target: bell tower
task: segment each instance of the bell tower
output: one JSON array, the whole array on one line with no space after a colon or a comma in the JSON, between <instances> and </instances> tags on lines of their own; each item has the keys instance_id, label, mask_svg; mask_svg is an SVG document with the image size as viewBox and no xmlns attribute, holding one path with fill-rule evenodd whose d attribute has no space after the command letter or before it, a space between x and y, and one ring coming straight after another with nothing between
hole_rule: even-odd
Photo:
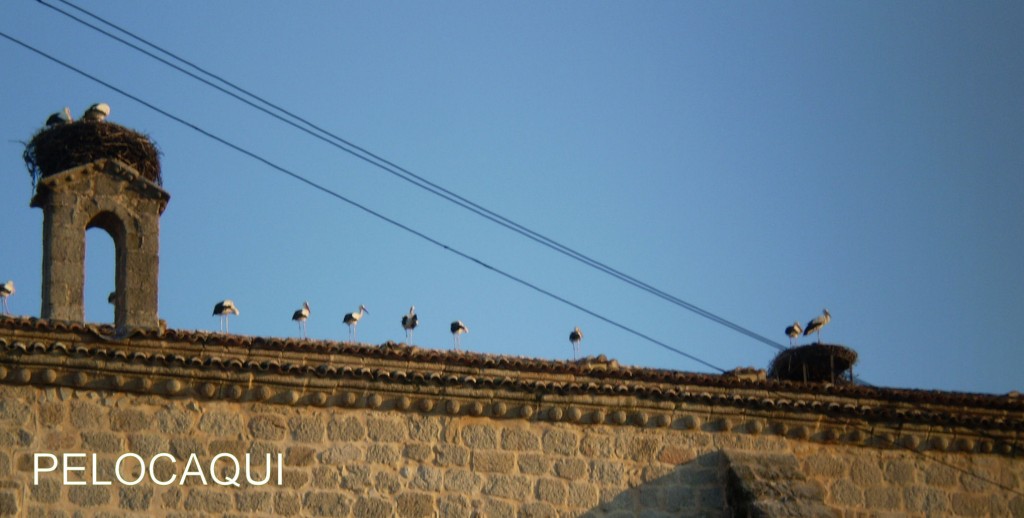
<instances>
[{"instance_id":1,"label":"bell tower","mask_svg":"<svg viewBox=\"0 0 1024 518\"><path fill-rule=\"evenodd\" d=\"M148 178L124 160L132 158L107 151L125 148L111 143L112 139L125 141L125 131L133 139L142 138L153 149L145 158L156 161L157 152L145 137L112 123L83 121L43 130L30 144L41 173L31 205L43 209L42 298L41 317L47 319L84 322L85 238L87 228L101 228L111 236L115 249L115 326L119 334L133 328L158 328L159 220L169 200L169 194L159 186L159 167L157 161L155 177ZM42 145L37 142L42 135L63 142L64 146ZM62 165L81 164L55 171L59 166L50 165L51 173L43 167L44 159ZM52 157L45 154L55 152L74 156ZM99 139L81 139L77 132Z\"/></svg>"}]
</instances>

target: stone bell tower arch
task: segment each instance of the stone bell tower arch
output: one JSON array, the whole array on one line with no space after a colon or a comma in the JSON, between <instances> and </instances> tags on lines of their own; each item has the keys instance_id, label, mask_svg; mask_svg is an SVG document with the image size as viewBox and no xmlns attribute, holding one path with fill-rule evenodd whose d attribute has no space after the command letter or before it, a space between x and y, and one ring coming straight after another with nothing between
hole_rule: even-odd
<instances>
[{"instance_id":1,"label":"stone bell tower arch","mask_svg":"<svg viewBox=\"0 0 1024 518\"><path fill-rule=\"evenodd\" d=\"M158 313L159 220L169 200L169 194L157 184L120 159L112 157L92 160L84 164L43 175L38 182L31 206L43 209L42 299L41 317L47 319L84 322L85 245L87 229L101 228L111 236L115 247L115 326L119 333L132 328L159 328ZM78 122L66 126L93 125L98 123Z\"/></svg>"}]
</instances>

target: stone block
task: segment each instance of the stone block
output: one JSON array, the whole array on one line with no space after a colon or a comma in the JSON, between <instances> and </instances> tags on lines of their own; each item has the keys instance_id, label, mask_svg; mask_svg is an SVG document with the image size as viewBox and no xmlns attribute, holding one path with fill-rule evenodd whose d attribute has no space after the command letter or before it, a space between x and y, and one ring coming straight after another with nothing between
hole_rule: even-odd
<instances>
[{"instance_id":1,"label":"stone block","mask_svg":"<svg viewBox=\"0 0 1024 518\"><path fill-rule=\"evenodd\" d=\"M858 508L864 506L864 497L862 489L848 479L838 479L833 481L829 488L828 492L832 502L841 507Z\"/></svg>"},{"instance_id":2,"label":"stone block","mask_svg":"<svg viewBox=\"0 0 1024 518\"><path fill-rule=\"evenodd\" d=\"M62 483L55 479L51 479L41 478L38 485L30 485L31 499L36 502L52 504L58 502L61 497Z\"/></svg>"},{"instance_id":3,"label":"stone block","mask_svg":"<svg viewBox=\"0 0 1024 518\"><path fill-rule=\"evenodd\" d=\"M567 458L555 462L554 467L554 471L556 475L562 478L572 480L581 480L586 478L588 474L588 463L578 458Z\"/></svg>"},{"instance_id":4,"label":"stone block","mask_svg":"<svg viewBox=\"0 0 1024 518\"><path fill-rule=\"evenodd\" d=\"M396 499L397 509L398 516L405 518L417 518L435 516L435 510L434 497L425 493L406 492L398 495Z\"/></svg>"},{"instance_id":5,"label":"stone block","mask_svg":"<svg viewBox=\"0 0 1024 518\"><path fill-rule=\"evenodd\" d=\"M0 401L0 423L8 423L17 425L21 425L28 422L32 412L30 405L20 400L5 398Z\"/></svg>"},{"instance_id":6,"label":"stone block","mask_svg":"<svg viewBox=\"0 0 1024 518\"><path fill-rule=\"evenodd\" d=\"M416 471L408 486L413 489L436 492L440 491L443 483L443 470L428 466L420 466Z\"/></svg>"},{"instance_id":7,"label":"stone block","mask_svg":"<svg viewBox=\"0 0 1024 518\"><path fill-rule=\"evenodd\" d=\"M625 480L625 472L622 463L602 460L593 460L591 467L591 481L597 484L608 486L620 486L624 484Z\"/></svg>"},{"instance_id":8,"label":"stone block","mask_svg":"<svg viewBox=\"0 0 1024 518\"><path fill-rule=\"evenodd\" d=\"M864 497L865 505L868 509L875 510L890 511L899 509L902 501L902 492L899 488L875 486L876 487L869 487L864 490Z\"/></svg>"},{"instance_id":9,"label":"stone block","mask_svg":"<svg viewBox=\"0 0 1024 518\"><path fill-rule=\"evenodd\" d=\"M846 477L846 464L842 459L827 453L817 453L808 456L804 463L804 469L807 476L812 477L819 477L832 480Z\"/></svg>"},{"instance_id":10,"label":"stone block","mask_svg":"<svg viewBox=\"0 0 1024 518\"><path fill-rule=\"evenodd\" d=\"M479 491L482 485L484 479L480 475L469 470L455 468L444 471L444 489L450 492L471 495Z\"/></svg>"},{"instance_id":11,"label":"stone block","mask_svg":"<svg viewBox=\"0 0 1024 518\"><path fill-rule=\"evenodd\" d=\"M287 449L285 456L285 464L294 467L304 467L315 463L317 450L313 448L305 446L292 446Z\"/></svg>"},{"instance_id":12,"label":"stone block","mask_svg":"<svg viewBox=\"0 0 1024 518\"><path fill-rule=\"evenodd\" d=\"M374 487L380 494L394 494L402 489L402 479L395 473L387 471L381 471L376 474L374 481Z\"/></svg>"},{"instance_id":13,"label":"stone block","mask_svg":"<svg viewBox=\"0 0 1024 518\"><path fill-rule=\"evenodd\" d=\"M61 401L50 401L39 404L39 421L41 426L48 427L58 426L63 423L66 415L66 404Z\"/></svg>"},{"instance_id":14,"label":"stone block","mask_svg":"<svg viewBox=\"0 0 1024 518\"><path fill-rule=\"evenodd\" d=\"M552 429L545 432L542 437L543 452L550 454L567 455L572 455L576 454L578 445L578 437L576 433L572 431L564 429Z\"/></svg>"},{"instance_id":15,"label":"stone block","mask_svg":"<svg viewBox=\"0 0 1024 518\"><path fill-rule=\"evenodd\" d=\"M68 495L67 497L70 502L82 507L93 507L103 505L109 502L111 498L110 489L111 486L76 486L68 487Z\"/></svg>"},{"instance_id":16,"label":"stone block","mask_svg":"<svg viewBox=\"0 0 1024 518\"><path fill-rule=\"evenodd\" d=\"M0 516L15 516L19 514L20 510L18 503L17 494L10 492L4 491L0 493Z\"/></svg>"},{"instance_id":17,"label":"stone block","mask_svg":"<svg viewBox=\"0 0 1024 518\"><path fill-rule=\"evenodd\" d=\"M406 428L401 418L393 417L386 417L372 416L366 418L366 428L367 438L372 441L385 442L402 442L406 440Z\"/></svg>"},{"instance_id":18,"label":"stone block","mask_svg":"<svg viewBox=\"0 0 1024 518\"><path fill-rule=\"evenodd\" d=\"M437 442L440 438L442 426L438 419L430 416L411 415L402 420L406 423L409 439L415 442L432 443Z\"/></svg>"},{"instance_id":19,"label":"stone block","mask_svg":"<svg viewBox=\"0 0 1024 518\"><path fill-rule=\"evenodd\" d=\"M110 429L106 422L104 409L95 403L81 400L72 400L70 404L70 410L69 414L72 426L78 430L105 429Z\"/></svg>"},{"instance_id":20,"label":"stone block","mask_svg":"<svg viewBox=\"0 0 1024 518\"><path fill-rule=\"evenodd\" d=\"M886 482L904 487L912 485L916 483L916 476L917 470L911 462L903 460L892 460L884 464L883 468L884 478Z\"/></svg>"},{"instance_id":21,"label":"stone block","mask_svg":"<svg viewBox=\"0 0 1024 518\"><path fill-rule=\"evenodd\" d=\"M227 512L232 509L232 496L230 493L192 487L189 491L184 503L184 509L195 513L222 514Z\"/></svg>"},{"instance_id":22,"label":"stone block","mask_svg":"<svg viewBox=\"0 0 1024 518\"><path fill-rule=\"evenodd\" d=\"M472 506L468 499L464 496L459 494L449 494L441 497L439 504L439 516L450 518L471 518L473 515L472 510Z\"/></svg>"},{"instance_id":23,"label":"stone block","mask_svg":"<svg viewBox=\"0 0 1024 518\"><path fill-rule=\"evenodd\" d=\"M490 518L516 518L516 509L511 503L497 499L490 498L488 499L484 499L482 504L483 516Z\"/></svg>"},{"instance_id":24,"label":"stone block","mask_svg":"<svg viewBox=\"0 0 1024 518\"><path fill-rule=\"evenodd\" d=\"M513 453L500 451L474 451L472 454L472 466L474 470L478 472L501 473L510 473L513 469L515 465L515 456Z\"/></svg>"},{"instance_id":25,"label":"stone block","mask_svg":"<svg viewBox=\"0 0 1024 518\"><path fill-rule=\"evenodd\" d=\"M568 486L566 505L574 509L587 509L595 507L599 502L599 493L597 488L592 484L582 481L571 481Z\"/></svg>"},{"instance_id":26,"label":"stone block","mask_svg":"<svg viewBox=\"0 0 1024 518\"><path fill-rule=\"evenodd\" d=\"M665 445L657 456L657 460L663 463L677 465L688 463L692 461L696 458L696 453L692 448L676 445Z\"/></svg>"},{"instance_id":27,"label":"stone block","mask_svg":"<svg viewBox=\"0 0 1024 518\"><path fill-rule=\"evenodd\" d=\"M629 434L621 436L617 439L617 446L616 448L618 456L624 459L644 463L653 461L655 457L661 448L662 442L659 438L648 435L638 435Z\"/></svg>"},{"instance_id":28,"label":"stone block","mask_svg":"<svg viewBox=\"0 0 1024 518\"><path fill-rule=\"evenodd\" d=\"M211 411L202 415L199 421L199 429L204 432L221 437L238 437L243 429L242 421L239 413L232 412Z\"/></svg>"},{"instance_id":29,"label":"stone block","mask_svg":"<svg viewBox=\"0 0 1024 518\"><path fill-rule=\"evenodd\" d=\"M317 488L328 489L336 489L340 487L341 478L341 474L338 467L333 466L317 466L313 468L312 485Z\"/></svg>"},{"instance_id":30,"label":"stone block","mask_svg":"<svg viewBox=\"0 0 1024 518\"><path fill-rule=\"evenodd\" d=\"M531 485L530 481L527 477L518 475L509 475L495 474L488 477L481 492L485 495L509 499L521 500L527 495L531 494Z\"/></svg>"},{"instance_id":31,"label":"stone block","mask_svg":"<svg viewBox=\"0 0 1024 518\"><path fill-rule=\"evenodd\" d=\"M507 428L502 431L502 448L506 450L517 451L536 451L541 449L541 444L539 435L533 431L523 428Z\"/></svg>"},{"instance_id":32,"label":"stone block","mask_svg":"<svg viewBox=\"0 0 1024 518\"><path fill-rule=\"evenodd\" d=\"M497 449L497 434L494 428L488 425L475 424L463 427L461 431L462 443L471 449Z\"/></svg>"},{"instance_id":33,"label":"stone block","mask_svg":"<svg viewBox=\"0 0 1024 518\"><path fill-rule=\"evenodd\" d=\"M181 503L182 493L180 489L176 487L173 487L161 495L161 500L165 509L177 509Z\"/></svg>"},{"instance_id":34,"label":"stone block","mask_svg":"<svg viewBox=\"0 0 1024 518\"><path fill-rule=\"evenodd\" d=\"M82 440L81 444L84 451L92 453L123 453L122 440L120 435L108 432L82 432L81 436Z\"/></svg>"},{"instance_id":35,"label":"stone block","mask_svg":"<svg viewBox=\"0 0 1024 518\"><path fill-rule=\"evenodd\" d=\"M372 463L381 464L391 466L396 465L400 457L398 446L386 443L372 443L367 446L366 453L366 461Z\"/></svg>"},{"instance_id":36,"label":"stone block","mask_svg":"<svg viewBox=\"0 0 1024 518\"><path fill-rule=\"evenodd\" d=\"M567 486L564 481L556 479L542 478L537 481L536 492L536 498L540 501L558 505L562 504L566 500L567 494Z\"/></svg>"},{"instance_id":37,"label":"stone block","mask_svg":"<svg viewBox=\"0 0 1024 518\"><path fill-rule=\"evenodd\" d=\"M394 516L395 512L393 504L388 500L381 498L369 496L361 496L356 499L352 509L353 515L365 518L390 518Z\"/></svg>"},{"instance_id":38,"label":"stone block","mask_svg":"<svg viewBox=\"0 0 1024 518\"><path fill-rule=\"evenodd\" d=\"M150 430L153 419L151 415L140 410L134 409L113 408L110 412L110 431L138 432Z\"/></svg>"},{"instance_id":39,"label":"stone block","mask_svg":"<svg viewBox=\"0 0 1024 518\"><path fill-rule=\"evenodd\" d=\"M455 466L466 466L469 462L469 450L462 446L443 443L434 445L435 464L442 467Z\"/></svg>"},{"instance_id":40,"label":"stone block","mask_svg":"<svg viewBox=\"0 0 1024 518\"><path fill-rule=\"evenodd\" d=\"M990 510L989 497L986 495L978 495L966 493L955 493L951 495L951 507L954 514L961 516L985 516L990 515Z\"/></svg>"},{"instance_id":41,"label":"stone block","mask_svg":"<svg viewBox=\"0 0 1024 518\"><path fill-rule=\"evenodd\" d=\"M188 433L192 431L195 425L198 413L177 405L171 405L155 413L155 421L157 429L172 435Z\"/></svg>"},{"instance_id":42,"label":"stone block","mask_svg":"<svg viewBox=\"0 0 1024 518\"><path fill-rule=\"evenodd\" d=\"M346 416L342 417L334 417L328 424L327 431L328 439L332 441L355 441L362 440L366 435L366 427L360 420L353 416Z\"/></svg>"},{"instance_id":43,"label":"stone block","mask_svg":"<svg viewBox=\"0 0 1024 518\"><path fill-rule=\"evenodd\" d=\"M526 453L517 455L517 462L519 471L524 474L529 474L533 475L546 474L550 471L552 463L551 457L540 454L531 454Z\"/></svg>"},{"instance_id":44,"label":"stone block","mask_svg":"<svg viewBox=\"0 0 1024 518\"><path fill-rule=\"evenodd\" d=\"M283 492L278 492L274 498L274 510L275 514L285 516L291 516L299 514L302 508L302 505L298 494Z\"/></svg>"},{"instance_id":45,"label":"stone block","mask_svg":"<svg viewBox=\"0 0 1024 518\"><path fill-rule=\"evenodd\" d=\"M170 453L178 459L188 459L193 454L200 457L206 456L206 447L204 443L197 439L189 437L175 437L170 440Z\"/></svg>"},{"instance_id":46,"label":"stone block","mask_svg":"<svg viewBox=\"0 0 1024 518\"><path fill-rule=\"evenodd\" d=\"M411 444L406 444L403 450L403 456L411 460L422 463L430 460L433 455L433 450L430 445L421 443L409 443Z\"/></svg>"},{"instance_id":47,"label":"stone block","mask_svg":"<svg viewBox=\"0 0 1024 518\"><path fill-rule=\"evenodd\" d=\"M349 512L349 504L347 498L343 495L331 492L310 492L305 494L303 501L303 507L308 514L315 516L326 516L330 517L347 516Z\"/></svg>"},{"instance_id":48,"label":"stone block","mask_svg":"<svg viewBox=\"0 0 1024 518\"><path fill-rule=\"evenodd\" d=\"M131 486L123 486L119 488L119 508L133 511L144 511L149 509L151 500L153 495L153 488L141 485Z\"/></svg>"},{"instance_id":49,"label":"stone block","mask_svg":"<svg viewBox=\"0 0 1024 518\"><path fill-rule=\"evenodd\" d=\"M308 483L310 476L309 472L305 470L300 469L284 468L282 475L282 486L294 489L299 489Z\"/></svg>"},{"instance_id":50,"label":"stone block","mask_svg":"<svg viewBox=\"0 0 1024 518\"><path fill-rule=\"evenodd\" d=\"M341 478L341 487L349 490L361 492L371 486L371 468L363 464L348 464L344 466Z\"/></svg>"},{"instance_id":51,"label":"stone block","mask_svg":"<svg viewBox=\"0 0 1024 518\"><path fill-rule=\"evenodd\" d=\"M235 506L237 511L245 513L269 513L273 511L273 494L266 491L256 491L258 490L248 489L235 492Z\"/></svg>"},{"instance_id":52,"label":"stone block","mask_svg":"<svg viewBox=\"0 0 1024 518\"><path fill-rule=\"evenodd\" d=\"M274 415L261 414L252 417L249 421L249 431L254 439L277 441L284 439L287 428L286 424L281 416Z\"/></svg>"},{"instance_id":53,"label":"stone block","mask_svg":"<svg viewBox=\"0 0 1024 518\"><path fill-rule=\"evenodd\" d=\"M531 502L529 503L525 503L520 507L519 516L522 518L558 518L558 513L552 505L545 502Z\"/></svg>"},{"instance_id":54,"label":"stone block","mask_svg":"<svg viewBox=\"0 0 1024 518\"><path fill-rule=\"evenodd\" d=\"M854 483L863 487L878 484L883 480L883 474L872 456L867 458L860 458L854 459L849 468L849 477Z\"/></svg>"},{"instance_id":55,"label":"stone block","mask_svg":"<svg viewBox=\"0 0 1024 518\"><path fill-rule=\"evenodd\" d=\"M929 463L924 470L925 479L925 483L930 486L949 487L957 483L958 479L958 472L947 466L936 463Z\"/></svg>"},{"instance_id":56,"label":"stone block","mask_svg":"<svg viewBox=\"0 0 1024 518\"><path fill-rule=\"evenodd\" d=\"M347 444L340 446L335 446L320 453L319 459L322 464L333 465L338 465L353 461L361 461L364 457L362 449L354 444Z\"/></svg>"},{"instance_id":57,"label":"stone block","mask_svg":"<svg viewBox=\"0 0 1024 518\"><path fill-rule=\"evenodd\" d=\"M614 436L590 432L585 432L580 441L580 451L584 456L592 458L611 458L614 452Z\"/></svg>"},{"instance_id":58,"label":"stone block","mask_svg":"<svg viewBox=\"0 0 1024 518\"><path fill-rule=\"evenodd\" d=\"M325 435L325 425L319 416L296 416L289 419L288 424L289 429L292 439L299 442L322 442Z\"/></svg>"}]
</instances>

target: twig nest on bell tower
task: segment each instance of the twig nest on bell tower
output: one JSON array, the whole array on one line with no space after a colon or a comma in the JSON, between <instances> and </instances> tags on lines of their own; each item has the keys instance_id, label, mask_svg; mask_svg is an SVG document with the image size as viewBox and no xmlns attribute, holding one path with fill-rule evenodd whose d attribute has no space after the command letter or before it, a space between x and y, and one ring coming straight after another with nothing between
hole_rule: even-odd
<instances>
[{"instance_id":1,"label":"twig nest on bell tower","mask_svg":"<svg viewBox=\"0 0 1024 518\"><path fill-rule=\"evenodd\" d=\"M36 133L26 147L23 158L35 184L42 178L102 159L115 159L128 165L140 173L143 177L157 185L162 185L161 170L158 149L148 136L111 122L78 121L70 124L64 124L47 127Z\"/></svg>"}]
</instances>

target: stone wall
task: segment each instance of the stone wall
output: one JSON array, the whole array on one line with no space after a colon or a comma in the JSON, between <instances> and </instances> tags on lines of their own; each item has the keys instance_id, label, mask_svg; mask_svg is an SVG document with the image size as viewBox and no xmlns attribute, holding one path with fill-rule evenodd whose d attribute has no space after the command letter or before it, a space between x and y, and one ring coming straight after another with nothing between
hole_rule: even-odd
<instances>
[{"instance_id":1,"label":"stone wall","mask_svg":"<svg viewBox=\"0 0 1024 518\"><path fill-rule=\"evenodd\" d=\"M182 516L207 515L360 516L726 516L736 514L756 516L1024 516L1024 463L1011 455L916 452L794 440L769 430L735 434L709 419L693 429L551 422L540 419L499 419L432 412L417 412L185 399L107 391L0 385L0 513L33 516ZM40 474L40 484L33 484L33 452L82 452L98 454L98 480L112 480L112 464L122 453L133 452L147 458L164 451L177 457L177 475L192 452L207 463L216 453L284 453L283 484L221 486L192 477L183 485L160 486L147 479L135 486L64 485L59 471ZM159 477L166 481L173 470L163 469Z\"/></svg>"}]
</instances>

